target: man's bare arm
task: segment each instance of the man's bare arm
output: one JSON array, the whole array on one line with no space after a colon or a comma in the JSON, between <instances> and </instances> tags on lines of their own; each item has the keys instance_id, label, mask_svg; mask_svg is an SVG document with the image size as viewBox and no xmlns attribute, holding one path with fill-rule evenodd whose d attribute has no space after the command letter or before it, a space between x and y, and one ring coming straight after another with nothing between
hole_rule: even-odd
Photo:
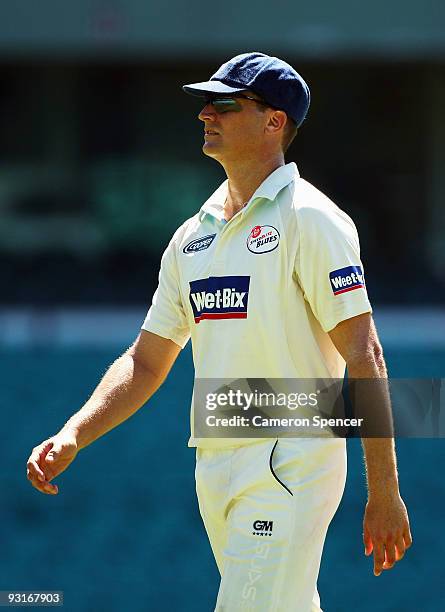
<instances>
[{"instance_id":1,"label":"man's bare arm","mask_svg":"<svg viewBox=\"0 0 445 612\"><path fill-rule=\"evenodd\" d=\"M78 413L72 416L63 428L74 432L80 450L128 418L135 412L151 397L164 381L179 353L180 347L172 341L143 330L132 346L118 359L112 364L90 398Z\"/></svg>"},{"instance_id":2,"label":"man's bare arm","mask_svg":"<svg viewBox=\"0 0 445 612\"><path fill-rule=\"evenodd\" d=\"M51 480L64 471L73 460L79 451L130 417L151 397L164 381L180 351L180 347L172 341L143 330L130 348L111 365L90 398L80 410L72 416L57 434L46 440L33 449L27 465L27 475L33 486L42 492L55 494L59 491L56 485L51 484Z\"/></svg>"},{"instance_id":3,"label":"man's bare arm","mask_svg":"<svg viewBox=\"0 0 445 612\"><path fill-rule=\"evenodd\" d=\"M404 556L405 551L412 543L407 511L399 492L395 447L393 438L362 438L366 468L368 488L368 501L365 512L363 535L366 555L374 554L374 574L379 576L383 569L389 569ZM347 363L349 379L387 379L387 372L382 350L371 314L364 314L339 323L329 334L334 344ZM391 409L389 392L386 384L382 380L382 385L375 385L373 397L378 404L379 413L391 420Z\"/></svg>"}]
</instances>

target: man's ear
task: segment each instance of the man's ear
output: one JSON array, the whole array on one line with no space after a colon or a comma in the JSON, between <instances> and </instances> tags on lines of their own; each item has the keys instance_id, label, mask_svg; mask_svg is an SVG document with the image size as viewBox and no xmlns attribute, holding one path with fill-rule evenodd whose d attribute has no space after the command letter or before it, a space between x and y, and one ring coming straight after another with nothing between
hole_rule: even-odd
<instances>
[{"instance_id":1,"label":"man's ear","mask_svg":"<svg viewBox=\"0 0 445 612\"><path fill-rule=\"evenodd\" d=\"M287 116L285 112L280 110L275 110L270 114L265 130L271 133L278 132L283 129L285 125L287 120Z\"/></svg>"}]
</instances>

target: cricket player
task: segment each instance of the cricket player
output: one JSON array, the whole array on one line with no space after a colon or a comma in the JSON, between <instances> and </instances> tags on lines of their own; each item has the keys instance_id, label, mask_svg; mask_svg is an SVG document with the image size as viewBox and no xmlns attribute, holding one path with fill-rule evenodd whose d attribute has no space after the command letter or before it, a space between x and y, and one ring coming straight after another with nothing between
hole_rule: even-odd
<instances>
[{"instance_id":1,"label":"cricket player","mask_svg":"<svg viewBox=\"0 0 445 612\"><path fill-rule=\"evenodd\" d=\"M137 340L123 355L113 363L85 405L56 434L34 448L28 462L28 478L37 490L51 495L59 493L53 481L73 461L79 451L125 420L149 400L165 379L179 353L191 337L196 378L209 379L298 379L343 378L346 365L349 377L359 379L385 378L387 373L366 290L356 228L350 218L328 198L300 176L295 163L285 164L284 155L306 116L310 101L309 87L300 75L283 60L255 52L238 55L221 66L209 81L183 86L184 92L201 98L200 118L204 133L203 153L221 164L228 178L198 211L176 231L162 258L157 290ZM216 611L307 612L321 610L316 583L327 529L342 497L346 475L346 446L343 437L247 438L195 436L193 426L189 445L197 447L196 478L199 507L221 576ZM402 559L412 542L407 511L399 491L393 438L364 438L363 442L368 491L363 527L365 555L373 554L376 577ZM382 394L379 407L390 412L388 395Z\"/></svg>"}]
</instances>

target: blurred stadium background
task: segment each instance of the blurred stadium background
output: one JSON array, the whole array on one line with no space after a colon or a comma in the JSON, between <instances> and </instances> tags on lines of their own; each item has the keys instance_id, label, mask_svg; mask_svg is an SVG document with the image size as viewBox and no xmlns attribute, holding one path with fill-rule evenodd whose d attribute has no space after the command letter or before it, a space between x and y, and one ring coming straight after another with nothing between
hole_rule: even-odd
<instances>
[{"instance_id":1,"label":"blurred stadium background","mask_svg":"<svg viewBox=\"0 0 445 612\"><path fill-rule=\"evenodd\" d=\"M310 113L289 153L288 161L297 161L301 173L352 215L359 229L370 295L392 376L445 377L445 4L436 0L376 0L371 4L341 0L312 3L278 2L149 3L138 0L79 0L71 2L17 0L0 4L0 260L2 282L0 315L2 492L0 532L1 569L0 589L63 589L68 611L211 611L219 581L194 498L194 452L186 448L193 361L187 346L164 387L144 410L80 454L72 468L59 479L59 497L45 497L32 490L25 478L25 462L31 448L56 430L80 407L109 363L132 342L143 319L156 285L160 254L177 226L198 209L224 175L218 165L201 154L202 130L196 117L200 103L181 92L180 84L207 79L221 62L241 51L256 50L279 55L295 66L311 85L313 100ZM349 443L349 480L342 505L329 531L319 583L324 610L443 611L444 573L441 533L445 487L441 474L445 466L443 440L400 440L398 446L401 490L410 511L415 545L402 564L376 581L362 551L361 530L365 488L359 441Z\"/></svg>"}]
</instances>

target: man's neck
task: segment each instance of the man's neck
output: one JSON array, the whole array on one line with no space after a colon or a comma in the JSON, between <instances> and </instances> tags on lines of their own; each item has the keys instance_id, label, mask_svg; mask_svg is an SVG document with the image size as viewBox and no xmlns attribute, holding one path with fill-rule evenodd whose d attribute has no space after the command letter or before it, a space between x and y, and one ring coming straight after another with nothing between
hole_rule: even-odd
<instances>
[{"instance_id":1,"label":"man's neck","mask_svg":"<svg viewBox=\"0 0 445 612\"><path fill-rule=\"evenodd\" d=\"M253 162L237 163L230 167L224 167L228 178L228 192L226 201L224 205L224 219L229 220L245 206L257 189L266 178L279 167L284 165L284 158L282 156L264 160L257 160Z\"/></svg>"}]
</instances>

